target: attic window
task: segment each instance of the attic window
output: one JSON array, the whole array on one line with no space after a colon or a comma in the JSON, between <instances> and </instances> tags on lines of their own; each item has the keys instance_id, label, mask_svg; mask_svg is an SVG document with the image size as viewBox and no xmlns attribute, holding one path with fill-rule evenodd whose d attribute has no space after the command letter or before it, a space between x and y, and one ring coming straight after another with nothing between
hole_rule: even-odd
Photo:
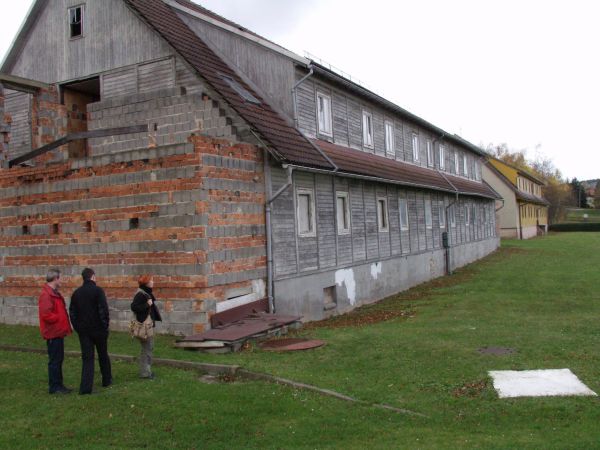
<instances>
[{"instance_id":1,"label":"attic window","mask_svg":"<svg viewBox=\"0 0 600 450\"><path fill-rule=\"evenodd\" d=\"M83 25L84 9L83 4L79 6L73 7L68 9L70 34L70 38L75 38L83 36Z\"/></svg>"},{"instance_id":2,"label":"attic window","mask_svg":"<svg viewBox=\"0 0 600 450\"><path fill-rule=\"evenodd\" d=\"M257 105L261 104L260 100L255 97L246 89L237 82L237 81L226 75L221 75L221 77L229 86L232 89L244 100Z\"/></svg>"}]
</instances>

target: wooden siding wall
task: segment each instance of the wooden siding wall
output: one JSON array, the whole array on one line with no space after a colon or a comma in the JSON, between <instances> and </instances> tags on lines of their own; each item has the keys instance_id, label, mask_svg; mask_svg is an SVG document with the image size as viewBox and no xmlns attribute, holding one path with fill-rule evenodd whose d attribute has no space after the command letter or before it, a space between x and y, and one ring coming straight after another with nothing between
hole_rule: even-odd
<instances>
[{"instance_id":1,"label":"wooden siding wall","mask_svg":"<svg viewBox=\"0 0 600 450\"><path fill-rule=\"evenodd\" d=\"M294 64L291 59L263 46L184 13L178 13L182 20L199 36L212 47L219 52L221 57L238 69L238 73L242 73L265 94L269 97L270 102L292 118L293 112L291 89L294 83Z\"/></svg>"},{"instance_id":2,"label":"wooden siding wall","mask_svg":"<svg viewBox=\"0 0 600 450\"><path fill-rule=\"evenodd\" d=\"M122 0L108 0L83 2L79 0L52 0L47 2L23 50L9 73L50 83L62 82L101 73L113 69L152 60L172 54L170 47L155 33L129 10ZM84 37L70 40L67 11L69 7L80 5L85 3L84 20Z\"/></svg>"},{"instance_id":3,"label":"wooden siding wall","mask_svg":"<svg viewBox=\"0 0 600 450\"><path fill-rule=\"evenodd\" d=\"M273 204L273 243L275 275L279 279L299 274L320 271L399 256L414 254L441 248L441 237L444 230L440 228L439 205L447 206L456 200L454 196L435 192L410 189L385 184L304 172L294 172L294 188L288 188ZM460 197L454 206L456 213L456 227L449 227L451 245L456 245L496 237L494 201L475 198ZM297 231L295 192L297 188L308 188L314 191L316 202L316 236L299 237ZM335 195L338 191L348 192L350 209L350 234L337 234ZM389 232L380 232L377 221L377 198L387 198L388 208ZM398 198L408 199L409 229L401 231ZM286 173L281 169L273 167L271 176L273 193L287 182ZM428 199L432 205L432 228L428 229L425 222L425 203ZM465 222L465 207L471 208L472 222L468 226Z\"/></svg>"},{"instance_id":4,"label":"wooden siding wall","mask_svg":"<svg viewBox=\"0 0 600 450\"><path fill-rule=\"evenodd\" d=\"M31 126L32 118L32 94L6 90L5 107L5 113L12 117L10 139L8 145L8 159L13 159L31 150L32 130Z\"/></svg>"},{"instance_id":5,"label":"wooden siding wall","mask_svg":"<svg viewBox=\"0 0 600 450\"><path fill-rule=\"evenodd\" d=\"M454 156L458 153L459 161L459 176L465 176L463 159L467 157L468 179L475 179L475 165L479 165L479 171L481 175L481 165L478 155L469 150L443 140L439 142L440 137L383 109L379 106L336 88L324 81L311 77L302 83L297 90L297 99L299 128L307 135L363 151L427 167L427 141L431 142L434 155L433 167L440 169L439 152L440 142L445 148L445 172L455 174ZM330 96L332 101L333 138L319 134L317 129L316 106L316 95L317 91ZM363 147L362 128L362 110L372 113L374 148ZM385 121L393 122L394 131L394 154L385 154ZM415 162L413 157L412 142L413 133L417 135L419 140L419 161ZM296 81L305 74L297 70Z\"/></svg>"}]
</instances>

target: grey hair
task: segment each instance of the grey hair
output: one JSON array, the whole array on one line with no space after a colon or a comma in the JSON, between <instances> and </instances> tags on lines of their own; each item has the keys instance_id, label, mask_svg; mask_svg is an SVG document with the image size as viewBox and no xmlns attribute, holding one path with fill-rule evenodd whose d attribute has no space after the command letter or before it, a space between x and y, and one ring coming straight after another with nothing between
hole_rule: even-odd
<instances>
[{"instance_id":1,"label":"grey hair","mask_svg":"<svg viewBox=\"0 0 600 450\"><path fill-rule=\"evenodd\" d=\"M46 280L47 282L51 282L54 281L60 277L60 270L56 268L53 268L49 269L46 276Z\"/></svg>"}]
</instances>

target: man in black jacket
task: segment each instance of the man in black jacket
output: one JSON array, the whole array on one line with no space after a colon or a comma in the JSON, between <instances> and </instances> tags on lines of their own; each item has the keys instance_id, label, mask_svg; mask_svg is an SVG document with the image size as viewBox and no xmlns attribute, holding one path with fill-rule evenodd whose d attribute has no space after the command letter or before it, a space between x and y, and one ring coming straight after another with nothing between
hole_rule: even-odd
<instances>
[{"instance_id":1,"label":"man in black jacket","mask_svg":"<svg viewBox=\"0 0 600 450\"><path fill-rule=\"evenodd\" d=\"M109 311L105 293L102 288L97 286L95 273L91 268L87 268L82 271L83 285L72 293L69 311L72 324L79 337L82 357L82 372L79 394L91 394L92 390L94 374L94 347L96 348L102 377L102 386L109 387L112 383L111 365L107 347L107 343L109 331Z\"/></svg>"}]
</instances>

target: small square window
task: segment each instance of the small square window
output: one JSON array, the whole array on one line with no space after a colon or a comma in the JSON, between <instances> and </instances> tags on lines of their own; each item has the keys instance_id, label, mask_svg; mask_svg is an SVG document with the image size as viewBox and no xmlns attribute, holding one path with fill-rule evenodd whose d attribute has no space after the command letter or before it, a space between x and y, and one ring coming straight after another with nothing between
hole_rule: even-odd
<instances>
[{"instance_id":1,"label":"small square window","mask_svg":"<svg viewBox=\"0 0 600 450\"><path fill-rule=\"evenodd\" d=\"M408 208L407 204L407 200L404 198L400 198L399 201L399 206L400 222L401 230L408 230L409 228Z\"/></svg>"},{"instance_id":2,"label":"small square window","mask_svg":"<svg viewBox=\"0 0 600 450\"><path fill-rule=\"evenodd\" d=\"M346 234L350 233L350 216L349 211L348 192L337 192L336 197L336 208L337 226L338 234Z\"/></svg>"},{"instance_id":3,"label":"small square window","mask_svg":"<svg viewBox=\"0 0 600 450\"><path fill-rule=\"evenodd\" d=\"M331 99L328 95L318 92L317 95L317 104L318 126L318 131L320 134L324 134L328 136L332 136L332 118Z\"/></svg>"},{"instance_id":4,"label":"small square window","mask_svg":"<svg viewBox=\"0 0 600 450\"><path fill-rule=\"evenodd\" d=\"M418 163L419 159L419 142L418 135L413 133L412 137L412 141L413 161Z\"/></svg>"},{"instance_id":5,"label":"small square window","mask_svg":"<svg viewBox=\"0 0 600 450\"><path fill-rule=\"evenodd\" d=\"M302 188L297 189L297 210L298 232L299 236L303 236L307 237L316 235L315 214L314 193L312 189Z\"/></svg>"},{"instance_id":6,"label":"small square window","mask_svg":"<svg viewBox=\"0 0 600 450\"><path fill-rule=\"evenodd\" d=\"M394 139L394 127L392 122L386 120L385 125L385 146L386 154L390 156L395 156Z\"/></svg>"},{"instance_id":7,"label":"small square window","mask_svg":"<svg viewBox=\"0 0 600 450\"><path fill-rule=\"evenodd\" d=\"M73 7L68 9L68 13L70 34L70 38L75 38L83 36L84 12L84 5Z\"/></svg>"},{"instance_id":8,"label":"small square window","mask_svg":"<svg viewBox=\"0 0 600 450\"><path fill-rule=\"evenodd\" d=\"M378 224L378 228L380 232L387 232L389 229L388 217L387 202L387 198L377 198L377 210Z\"/></svg>"},{"instance_id":9,"label":"small square window","mask_svg":"<svg viewBox=\"0 0 600 450\"><path fill-rule=\"evenodd\" d=\"M373 148L373 128L372 117L371 113L367 112L368 111L363 111L362 121L363 125L363 146Z\"/></svg>"},{"instance_id":10,"label":"small square window","mask_svg":"<svg viewBox=\"0 0 600 450\"><path fill-rule=\"evenodd\" d=\"M132 230L139 229L139 218L130 218L129 223L129 229Z\"/></svg>"}]
</instances>

